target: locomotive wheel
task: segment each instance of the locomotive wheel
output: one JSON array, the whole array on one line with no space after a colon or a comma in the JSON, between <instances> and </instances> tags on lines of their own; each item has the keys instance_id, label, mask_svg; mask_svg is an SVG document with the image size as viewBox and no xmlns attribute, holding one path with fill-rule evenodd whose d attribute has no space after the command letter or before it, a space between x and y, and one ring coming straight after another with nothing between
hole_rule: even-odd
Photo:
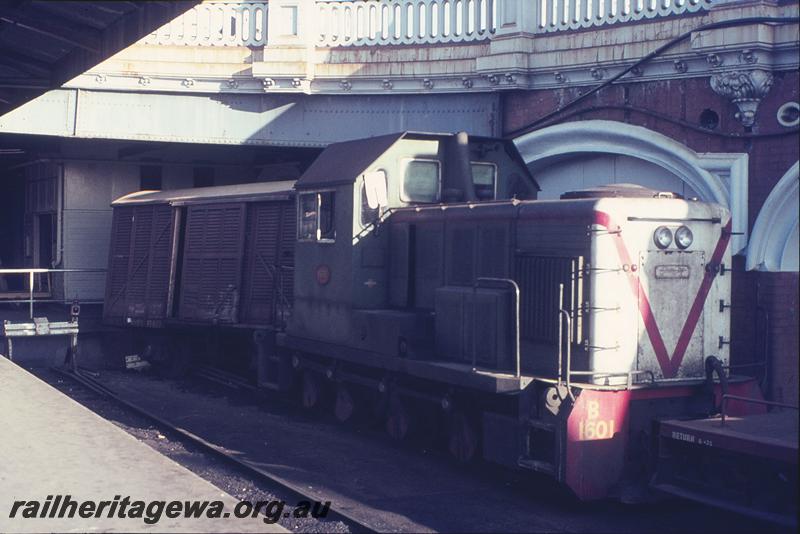
<instances>
[{"instance_id":1,"label":"locomotive wheel","mask_svg":"<svg viewBox=\"0 0 800 534\"><path fill-rule=\"evenodd\" d=\"M320 385L318 377L313 373L309 371L304 371L302 376L301 399L303 407L310 410L315 408L318 405L320 397Z\"/></svg>"},{"instance_id":2,"label":"locomotive wheel","mask_svg":"<svg viewBox=\"0 0 800 534\"><path fill-rule=\"evenodd\" d=\"M405 439L409 433L410 421L410 415L407 407L398 395L393 395L389 401L386 425L386 430L390 437L397 441L401 441Z\"/></svg>"},{"instance_id":3,"label":"locomotive wheel","mask_svg":"<svg viewBox=\"0 0 800 534\"><path fill-rule=\"evenodd\" d=\"M474 424L463 412L456 411L449 417L448 424L448 448L451 455L460 462L465 463L472 461L475 457L478 446L478 434Z\"/></svg>"},{"instance_id":4,"label":"locomotive wheel","mask_svg":"<svg viewBox=\"0 0 800 534\"><path fill-rule=\"evenodd\" d=\"M345 423L351 419L355 410L355 403L349 387L343 383L339 383L337 386L334 414L337 420L342 423Z\"/></svg>"}]
</instances>

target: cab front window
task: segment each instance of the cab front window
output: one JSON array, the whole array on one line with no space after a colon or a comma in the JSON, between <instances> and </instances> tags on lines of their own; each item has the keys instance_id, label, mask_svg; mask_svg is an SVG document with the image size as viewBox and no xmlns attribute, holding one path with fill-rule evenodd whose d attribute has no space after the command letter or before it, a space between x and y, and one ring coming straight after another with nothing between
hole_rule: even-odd
<instances>
[{"instance_id":1,"label":"cab front window","mask_svg":"<svg viewBox=\"0 0 800 534\"><path fill-rule=\"evenodd\" d=\"M416 159L407 159L403 161L403 178L401 192L401 200L405 202L435 203L439 201L440 195L440 164L438 160Z\"/></svg>"},{"instance_id":2,"label":"cab front window","mask_svg":"<svg viewBox=\"0 0 800 534\"><path fill-rule=\"evenodd\" d=\"M472 177L475 194L478 200L494 200L496 197L496 184L497 168L495 164L491 163L475 162L471 162L471 167Z\"/></svg>"}]
</instances>

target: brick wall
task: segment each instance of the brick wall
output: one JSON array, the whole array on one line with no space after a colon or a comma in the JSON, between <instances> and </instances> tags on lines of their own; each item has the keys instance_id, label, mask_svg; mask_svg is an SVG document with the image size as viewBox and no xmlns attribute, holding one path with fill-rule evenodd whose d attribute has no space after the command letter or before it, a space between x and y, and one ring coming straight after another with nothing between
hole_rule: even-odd
<instances>
[{"instance_id":1,"label":"brick wall","mask_svg":"<svg viewBox=\"0 0 800 534\"><path fill-rule=\"evenodd\" d=\"M711 90L708 77L613 85L593 95L573 108L569 108L538 128L569 121L598 119L621 121L653 130L682 143L697 152L744 152L749 154L749 190L748 223L751 230L761 207L777 182L800 157L800 137L796 129L787 129L776 122L777 109L786 102L800 100L800 74L796 72L775 73L772 89L761 103L754 126L748 130L735 119L736 106ZM731 345L732 364L762 360L765 341L769 342L771 397L797 403L798 389L798 325L797 321L798 273L765 273L744 271L744 257L735 257L732 274ZM503 101L504 132L512 132L565 105L587 89L565 88L556 90L522 91L505 93ZM715 111L720 123L711 131L700 126L700 115L707 110Z\"/></svg>"},{"instance_id":2,"label":"brick wall","mask_svg":"<svg viewBox=\"0 0 800 534\"><path fill-rule=\"evenodd\" d=\"M769 380L771 396L775 401L798 405L798 355L800 348L798 337L798 294L800 277L799 273L776 273L758 272L757 276L758 292L762 305L769 315L769 325L768 329L770 366L769 367Z\"/></svg>"}]
</instances>

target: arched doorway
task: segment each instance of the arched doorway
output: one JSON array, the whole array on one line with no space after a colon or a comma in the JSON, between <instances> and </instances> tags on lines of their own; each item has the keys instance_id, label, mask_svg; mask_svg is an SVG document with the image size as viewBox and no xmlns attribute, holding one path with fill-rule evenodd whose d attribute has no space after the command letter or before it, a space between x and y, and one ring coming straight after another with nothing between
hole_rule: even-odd
<instances>
[{"instance_id":1,"label":"arched doorway","mask_svg":"<svg viewBox=\"0 0 800 534\"><path fill-rule=\"evenodd\" d=\"M564 191L606 183L625 182L634 183L661 190L676 191L686 196L719 203L729 208L732 212L734 236L731 241L734 254L742 251L747 243L747 154L697 153L667 136L645 128L615 121L591 120L564 123L526 134L514 140L517 147L542 188L540 198L556 198Z\"/></svg>"},{"instance_id":2,"label":"arched doorway","mask_svg":"<svg viewBox=\"0 0 800 534\"><path fill-rule=\"evenodd\" d=\"M747 257L747 270L798 272L800 268L800 260L798 250L800 211L800 162L796 162L774 187L761 209L754 225Z\"/></svg>"},{"instance_id":3,"label":"arched doorway","mask_svg":"<svg viewBox=\"0 0 800 534\"><path fill-rule=\"evenodd\" d=\"M541 188L538 198L544 200L558 199L564 191L583 189L609 183L636 183L656 190L677 192L686 198L701 197L688 183L669 170L648 161L627 155L577 152L564 157L545 160L532 169Z\"/></svg>"}]
</instances>

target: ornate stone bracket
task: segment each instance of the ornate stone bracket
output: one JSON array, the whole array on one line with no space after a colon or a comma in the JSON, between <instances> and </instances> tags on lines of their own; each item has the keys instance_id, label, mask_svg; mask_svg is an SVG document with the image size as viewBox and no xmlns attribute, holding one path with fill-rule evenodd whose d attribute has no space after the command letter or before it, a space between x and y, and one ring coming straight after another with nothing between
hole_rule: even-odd
<instances>
[{"instance_id":1,"label":"ornate stone bracket","mask_svg":"<svg viewBox=\"0 0 800 534\"><path fill-rule=\"evenodd\" d=\"M760 69L755 69L744 71L731 71L712 75L710 79L710 85L717 94L730 99L740 110L735 114L735 118L745 127L751 127L754 123L757 109L761 101L769 91L773 83L773 77L771 72Z\"/></svg>"}]
</instances>

